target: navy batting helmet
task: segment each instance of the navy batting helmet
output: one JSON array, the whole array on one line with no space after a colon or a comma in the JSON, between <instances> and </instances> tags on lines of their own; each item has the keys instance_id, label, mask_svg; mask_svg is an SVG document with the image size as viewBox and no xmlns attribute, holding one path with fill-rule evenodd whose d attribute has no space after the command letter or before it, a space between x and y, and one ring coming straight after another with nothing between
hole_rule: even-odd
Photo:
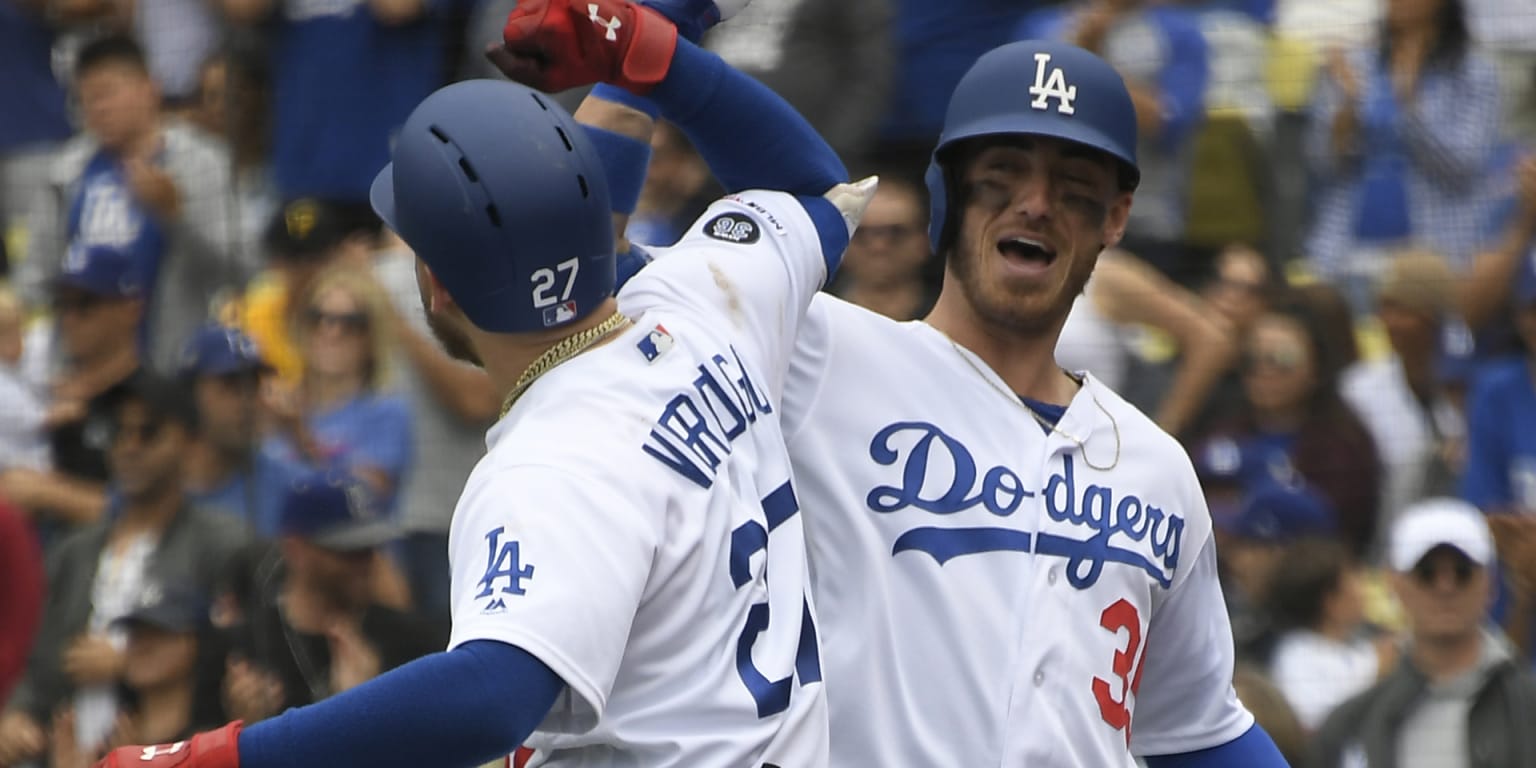
<instances>
[{"instance_id":1,"label":"navy batting helmet","mask_svg":"<svg viewBox=\"0 0 1536 768\"><path fill-rule=\"evenodd\" d=\"M961 79L950 100L944 127L926 175L931 201L930 235L935 251L939 253L946 233L947 201L954 188L953 148L966 140L989 136L1042 135L1079 143L1109 154L1121 163L1121 187L1132 191L1140 181L1136 158L1137 134L1135 108L1122 78L1106 61L1083 49L1055 41L1027 40L1000 46L981 56Z\"/></svg>"},{"instance_id":2,"label":"navy batting helmet","mask_svg":"<svg viewBox=\"0 0 1536 768\"><path fill-rule=\"evenodd\" d=\"M373 207L430 268L473 324L487 331L505 333L541 330L565 325L589 313L615 290L614 240L607 183L596 154L581 126L552 99L513 82L474 80L449 85L428 96L410 115L397 137L392 162L377 175L370 192Z\"/></svg>"}]
</instances>

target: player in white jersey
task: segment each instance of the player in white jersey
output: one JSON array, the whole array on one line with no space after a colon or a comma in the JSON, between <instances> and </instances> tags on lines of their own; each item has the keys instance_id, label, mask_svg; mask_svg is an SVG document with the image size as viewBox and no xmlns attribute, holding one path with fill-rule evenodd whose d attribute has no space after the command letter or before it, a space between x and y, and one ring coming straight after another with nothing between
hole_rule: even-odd
<instances>
[{"instance_id":1,"label":"player in white jersey","mask_svg":"<svg viewBox=\"0 0 1536 768\"><path fill-rule=\"evenodd\" d=\"M717 202L661 264L628 282L618 311L610 201L596 132L587 132L548 98L514 83L471 80L432 93L408 118L372 191L375 210L418 253L418 283L433 330L451 353L482 366L508 398L455 509L450 535L453 623L450 648L316 704L249 727L236 723L178 744L118 749L103 764L205 768L336 766L474 766L526 744L519 765L826 767L828 731L801 521L779 419L781 392L793 338L811 297L828 280L875 185L838 183L841 166L804 181L818 190L739 191ZM590 24L585 8L527 0L513 13L539 17L524 41L538 50L542 24L576 22L582 44L604 45L605 33L624 28L607 59L582 62L623 85L691 99L724 63L683 42L664 18L619 0L600 0ZM762 112L784 133L816 140L804 121L784 106Z\"/></svg>"},{"instance_id":2,"label":"player in white jersey","mask_svg":"<svg viewBox=\"0 0 1536 768\"><path fill-rule=\"evenodd\" d=\"M897 323L826 295L814 299L797 339L784 401L785 425L806 519L832 721L832 763L841 766L1130 766L1135 754L1152 766L1280 766L1286 763L1231 689L1234 647L1217 577L1210 517L1190 462L1176 441L1088 373L1062 371L1052 359L1061 327L1103 248L1120 240L1137 182L1135 105L1123 81L1106 63L1084 50L1056 43L1028 41L1000 47L979 59L957 87L928 177L933 204L932 237L947 266L942 296L925 322ZM738 175L753 146L699 145L719 175Z\"/></svg>"}]
</instances>

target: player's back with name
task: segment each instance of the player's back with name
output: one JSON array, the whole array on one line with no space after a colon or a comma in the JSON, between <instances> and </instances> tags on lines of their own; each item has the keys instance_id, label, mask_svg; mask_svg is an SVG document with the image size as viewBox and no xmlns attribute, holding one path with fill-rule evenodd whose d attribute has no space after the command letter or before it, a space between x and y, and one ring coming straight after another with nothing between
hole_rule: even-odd
<instances>
[{"instance_id":1,"label":"player's back with name","mask_svg":"<svg viewBox=\"0 0 1536 768\"><path fill-rule=\"evenodd\" d=\"M489 438L490 450L469 483L494 482L500 493L467 494L454 518L455 643L477 638L499 639L529 649L567 682L569 691L528 743L542 765L675 765L826 765L827 729L801 527L778 418L749 340L727 338L728 323L708 323L693 311L656 310L635 316L636 325L606 344L557 367L535 384ZM464 511L499 503L501 514ZM515 564L502 551L515 540ZM620 638L593 639L593 632Z\"/></svg>"}]
</instances>

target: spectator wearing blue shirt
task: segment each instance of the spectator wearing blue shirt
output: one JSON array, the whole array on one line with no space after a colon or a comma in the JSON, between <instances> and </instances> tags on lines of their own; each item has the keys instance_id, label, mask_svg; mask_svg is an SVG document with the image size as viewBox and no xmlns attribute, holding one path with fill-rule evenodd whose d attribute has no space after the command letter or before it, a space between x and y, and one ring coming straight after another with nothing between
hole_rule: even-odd
<instances>
[{"instance_id":1,"label":"spectator wearing blue shirt","mask_svg":"<svg viewBox=\"0 0 1536 768\"><path fill-rule=\"evenodd\" d=\"M1438 251L1460 272L1486 242L1495 200L1490 179L1500 152L1500 87L1497 69L1471 43L1461 0L1392 0L1387 3L1382 32L1378 43L1345 52L1331 51L1313 97L1305 153L1314 184L1314 220L1304 248L1315 272L1328 278L1348 281L1357 311L1367 309L1370 277L1380 270L1391 249L1417 244Z\"/></svg>"},{"instance_id":2,"label":"spectator wearing blue shirt","mask_svg":"<svg viewBox=\"0 0 1536 768\"><path fill-rule=\"evenodd\" d=\"M1095 52L1113 65L1125 80L1135 105L1139 143L1136 154L1143 174L1121 248L1134 254L1184 285L1192 285L1207 267L1196 263L1184 245L1194 133L1204 119L1206 86L1210 76L1208 47L1194 14L1189 9L1137 0L1081 0L1031 14L1015 29L1015 39L1058 39ZM1020 73L1023 82L1033 73Z\"/></svg>"},{"instance_id":3,"label":"spectator wearing blue shirt","mask_svg":"<svg viewBox=\"0 0 1536 768\"><path fill-rule=\"evenodd\" d=\"M206 319L210 303L223 290L238 284L246 277L229 258L232 229L228 218L229 160L223 148L186 123L162 114L160 89L149 73L142 49L130 38L110 35L87 44L78 56L74 78L86 132L63 148L44 192L46 209L31 232L22 285L32 303L41 303L45 286L68 249L107 246L131 255L146 281L148 305L142 336L148 361L162 373L175 370L187 339Z\"/></svg>"},{"instance_id":4,"label":"spectator wearing blue shirt","mask_svg":"<svg viewBox=\"0 0 1536 768\"><path fill-rule=\"evenodd\" d=\"M1461 485L1461 496L1487 513L1506 568L1499 585L1500 601L1494 606L1495 615L1502 616L1512 639L1528 654L1536 650L1532 629L1536 622L1536 383L1532 370L1532 356L1487 366L1475 382L1468 398L1468 444L1466 466ZM1536 251L1522 257L1515 286L1516 326L1528 349L1536 349Z\"/></svg>"},{"instance_id":5,"label":"spectator wearing blue shirt","mask_svg":"<svg viewBox=\"0 0 1536 768\"><path fill-rule=\"evenodd\" d=\"M1233 422L1215 432L1231 439L1239 448L1245 487L1267 478L1290 482L1294 477L1304 480L1330 502L1338 517L1340 535L1356 557L1365 558L1375 536L1381 496L1381 465L1373 438L1355 411L1342 398L1338 384L1341 366L1331 357L1323 324L1316 311L1306 304L1285 302L1258 318L1244 343L1242 375L1246 406Z\"/></svg>"},{"instance_id":6,"label":"spectator wearing blue shirt","mask_svg":"<svg viewBox=\"0 0 1536 768\"><path fill-rule=\"evenodd\" d=\"M259 421L262 415L260 394L263 377L271 372L251 339L236 329L211 324L198 332L189 343L181 373L190 383L199 413L198 439L189 451L187 473L189 497L203 508L226 512L244 521L263 538L276 538L280 495L274 489L286 477L284 468L273 461L270 454L257 450Z\"/></svg>"},{"instance_id":7,"label":"spectator wearing blue shirt","mask_svg":"<svg viewBox=\"0 0 1536 768\"><path fill-rule=\"evenodd\" d=\"M414 106L444 81L446 60L440 13L452 0L220 0L226 15L234 23L253 26L272 21L270 58L273 92L272 165L280 199L309 196L367 205L369 186L378 169L388 162L389 141Z\"/></svg>"},{"instance_id":8,"label":"spectator wearing blue shirt","mask_svg":"<svg viewBox=\"0 0 1536 768\"><path fill-rule=\"evenodd\" d=\"M276 416L278 428L262 448L275 460L291 468L290 477L318 469L343 471L363 482L385 512L393 517L398 494L412 461L412 421L406 400L383 391L391 361L391 312L385 291L365 272L340 265L318 276L303 295L292 297L302 308L292 335L304 366L298 389L290 392L274 385L268 406Z\"/></svg>"}]
</instances>

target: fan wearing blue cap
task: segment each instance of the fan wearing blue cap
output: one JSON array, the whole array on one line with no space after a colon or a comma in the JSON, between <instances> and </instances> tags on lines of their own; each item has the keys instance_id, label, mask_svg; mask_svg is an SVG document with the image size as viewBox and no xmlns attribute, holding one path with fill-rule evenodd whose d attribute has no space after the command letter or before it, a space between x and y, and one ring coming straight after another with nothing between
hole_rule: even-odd
<instances>
[{"instance_id":1,"label":"fan wearing blue cap","mask_svg":"<svg viewBox=\"0 0 1536 768\"><path fill-rule=\"evenodd\" d=\"M190 382L198 413L199 437L187 466L188 495L203 507L227 512L251 524L252 529L265 538L277 535L277 513L282 496L280 486L289 475L270 453L257 449L262 381L271 371L254 342L237 328L209 324L195 332L185 349L180 372Z\"/></svg>"},{"instance_id":2,"label":"fan wearing blue cap","mask_svg":"<svg viewBox=\"0 0 1536 768\"><path fill-rule=\"evenodd\" d=\"M133 607L114 624L127 633L122 682L128 694L129 729L120 736L135 741L158 742L185 739L197 731L216 724L217 714L210 714L211 707L201 699L200 684L208 682L216 670L198 662L208 657L201 652L201 645L209 640L209 603L203 595L184 582L146 583Z\"/></svg>"}]
</instances>

